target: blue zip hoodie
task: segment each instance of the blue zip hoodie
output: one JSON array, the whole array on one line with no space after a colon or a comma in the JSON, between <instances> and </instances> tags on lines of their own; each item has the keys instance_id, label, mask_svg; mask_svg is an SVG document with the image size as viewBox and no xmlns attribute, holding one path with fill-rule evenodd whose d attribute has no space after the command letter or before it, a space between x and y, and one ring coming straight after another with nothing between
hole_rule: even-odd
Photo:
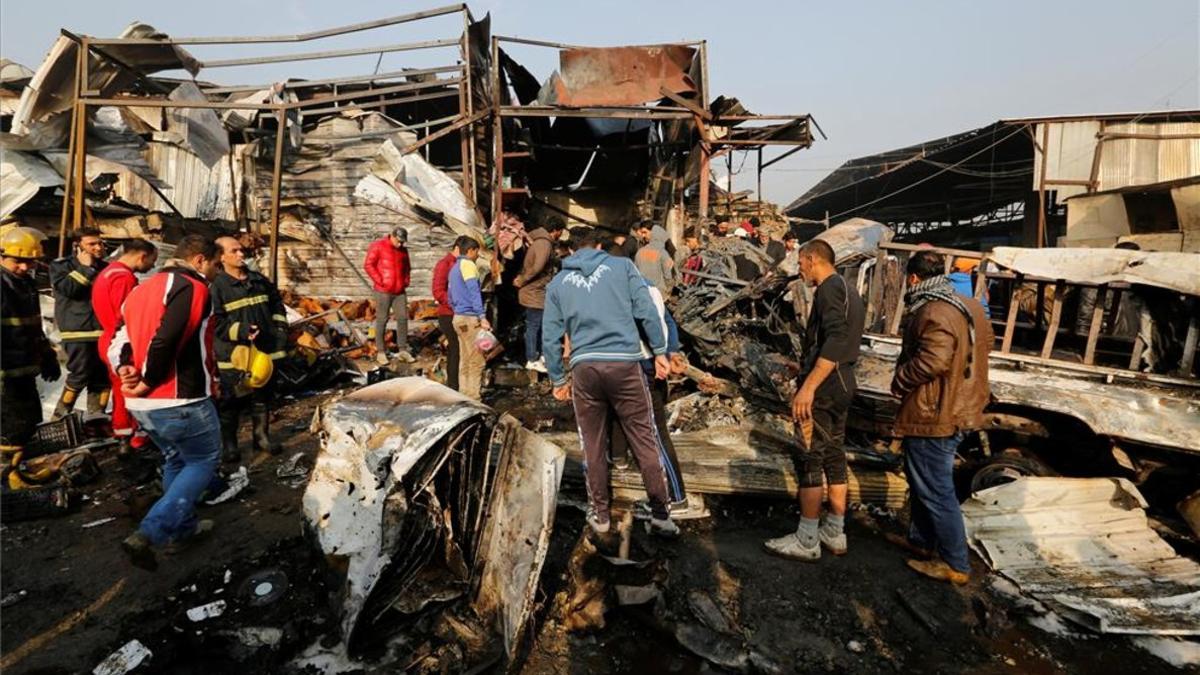
<instances>
[{"instance_id":1,"label":"blue zip hoodie","mask_svg":"<svg viewBox=\"0 0 1200 675\"><path fill-rule=\"evenodd\" d=\"M571 341L570 368L583 361L624 361L637 362L642 360L641 341L644 337L654 355L665 355L667 346L663 325L644 281L632 261L589 248L578 251L563 261L563 268L548 285L542 331L543 349L549 374L554 387L567 383L562 364L562 338L567 334Z\"/></svg>"},{"instance_id":2,"label":"blue zip hoodie","mask_svg":"<svg viewBox=\"0 0 1200 675\"><path fill-rule=\"evenodd\" d=\"M451 307L455 315L484 317L484 310L478 268L474 262L464 256L460 256L449 272L448 279L448 292Z\"/></svg>"}]
</instances>

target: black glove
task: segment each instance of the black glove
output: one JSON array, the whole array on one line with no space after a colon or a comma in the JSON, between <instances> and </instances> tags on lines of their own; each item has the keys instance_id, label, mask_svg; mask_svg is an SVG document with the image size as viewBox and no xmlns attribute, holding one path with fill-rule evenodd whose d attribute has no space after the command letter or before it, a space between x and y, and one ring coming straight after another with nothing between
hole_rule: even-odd
<instances>
[{"instance_id":1,"label":"black glove","mask_svg":"<svg viewBox=\"0 0 1200 675\"><path fill-rule=\"evenodd\" d=\"M41 369L40 374L43 379L48 382L52 382L56 381L61 377L62 371L58 359L57 351L51 346L47 346L43 354L41 361Z\"/></svg>"}]
</instances>

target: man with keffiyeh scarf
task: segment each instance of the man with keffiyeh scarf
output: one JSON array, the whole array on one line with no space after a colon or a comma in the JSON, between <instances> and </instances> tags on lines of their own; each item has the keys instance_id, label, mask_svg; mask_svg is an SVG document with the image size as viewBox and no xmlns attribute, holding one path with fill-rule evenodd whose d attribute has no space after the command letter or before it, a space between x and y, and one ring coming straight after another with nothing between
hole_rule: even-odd
<instances>
[{"instance_id":1,"label":"man with keffiyeh scarf","mask_svg":"<svg viewBox=\"0 0 1200 675\"><path fill-rule=\"evenodd\" d=\"M995 337L980 302L956 293L949 278L945 276L942 256L931 250L914 252L907 265L906 328L890 391L901 400L895 423L895 435L903 437L906 473L910 489L911 522L908 537L892 539L915 555L907 564L920 574L958 584L966 584L970 572L963 520L953 483L954 455L966 432L981 428L983 411L989 400L988 375L988 355Z\"/></svg>"}]
</instances>

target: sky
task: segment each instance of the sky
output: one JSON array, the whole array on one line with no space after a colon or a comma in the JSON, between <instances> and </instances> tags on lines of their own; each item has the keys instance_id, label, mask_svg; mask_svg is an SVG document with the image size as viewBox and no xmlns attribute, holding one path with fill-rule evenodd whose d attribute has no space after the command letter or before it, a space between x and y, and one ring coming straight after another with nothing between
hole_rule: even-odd
<instances>
[{"instance_id":1,"label":"sky","mask_svg":"<svg viewBox=\"0 0 1200 675\"><path fill-rule=\"evenodd\" d=\"M763 176L764 197L785 206L846 160L968 130L1000 119L1042 115L1200 108L1200 0L1157 0L1139 3L1085 0L974 2L943 0L778 1L642 0L490 0L468 3L477 18L491 11L493 33L599 46L707 39L712 94L736 96L753 113L812 114L828 137L767 169ZM174 36L293 34L437 7L441 0L394 2L308 0L167 2L143 0L0 0L0 55L35 69L62 28L92 36L116 36L130 21L142 21ZM445 49L202 71L200 78L227 84L257 84L287 77L334 77L455 63L456 49ZM462 28L457 16L445 17L310 43L190 48L200 60L380 45L458 36ZM555 50L513 45L509 53L543 81L556 66ZM755 187L755 158L737 156L735 188ZM765 150L765 159L784 152L784 148Z\"/></svg>"}]
</instances>

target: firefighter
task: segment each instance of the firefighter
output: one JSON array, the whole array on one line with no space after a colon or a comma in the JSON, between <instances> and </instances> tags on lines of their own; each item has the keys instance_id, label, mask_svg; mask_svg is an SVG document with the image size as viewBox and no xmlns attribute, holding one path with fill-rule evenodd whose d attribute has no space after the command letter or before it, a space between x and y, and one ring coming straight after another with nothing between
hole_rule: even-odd
<instances>
[{"instance_id":1,"label":"firefighter","mask_svg":"<svg viewBox=\"0 0 1200 675\"><path fill-rule=\"evenodd\" d=\"M6 459L15 459L12 454L20 451L43 419L36 379L39 374L45 381L55 381L62 375L56 352L43 331L39 297L34 280L34 268L43 254L42 235L34 229L8 224L0 234L0 440Z\"/></svg>"},{"instance_id":2,"label":"firefighter","mask_svg":"<svg viewBox=\"0 0 1200 675\"><path fill-rule=\"evenodd\" d=\"M67 378L52 418L57 419L72 412L81 391L87 389L87 412L89 416L103 414L107 405L110 392L109 376L98 352L97 344L102 332L91 302L92 283L108 264L103 260L104 244L97 229L85 229L80 232L73 254L53 261L50 266L50 278L55 300L55 320L67 359Z\"/></svg>"},{"instance_id":3,"label":"firefighter","mask_svg":"<svg viewBox=\"0 0 1200 675\"><path fill-rule=\"evenodd\" d=\"M236 350L239 346L252 347L275 362L287 355L287 321L284 307L278 288L263 275L247 268L244 249L238 239L226 236L216 240L221 248L221 269L211 286L215 330L214 349L220 373L221 390L218 408L220 418L224 461L234 463L242 458L236 437L243 412L250 410L253 445L256 451L278 452L279 448L271 439L269 433L269 403L273 392L270 383L263 384L261 367L254 367L258 360L246 354L248 350Z\"/></svg>"}]
</instances>

